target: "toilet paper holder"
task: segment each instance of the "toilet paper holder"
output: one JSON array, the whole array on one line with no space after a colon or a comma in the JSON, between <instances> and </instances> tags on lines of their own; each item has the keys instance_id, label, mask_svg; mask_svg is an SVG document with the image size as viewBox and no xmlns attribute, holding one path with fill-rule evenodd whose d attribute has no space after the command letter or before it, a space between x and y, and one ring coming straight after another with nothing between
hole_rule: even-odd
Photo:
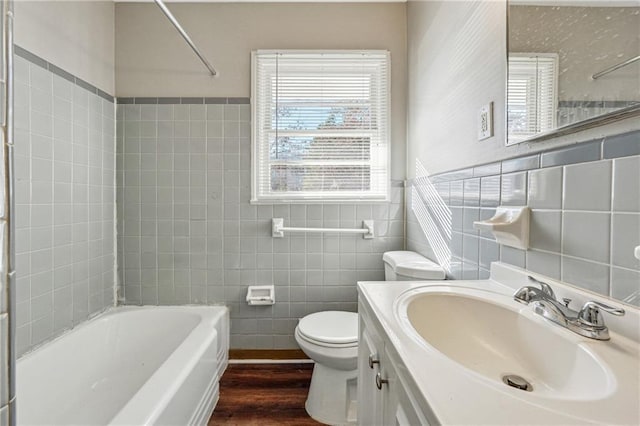
<instances>
[{"instance_id":1,"label":"toilet paper holder","mask_svg":"<svg viewBox=\"0 0 640 426\"><path fill-rule=\"evenodd\" d=\"M262 285L260 286L249 286L247 291L246 300L249 305L271 305L275 304L275 292L274 285Z\"/></svg>"}]
</instances>

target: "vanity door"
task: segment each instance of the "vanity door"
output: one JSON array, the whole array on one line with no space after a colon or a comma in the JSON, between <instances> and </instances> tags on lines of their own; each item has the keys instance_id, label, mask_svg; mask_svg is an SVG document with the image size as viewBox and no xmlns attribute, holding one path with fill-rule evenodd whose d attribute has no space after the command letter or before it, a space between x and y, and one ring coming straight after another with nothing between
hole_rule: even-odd
<instances>
[{"instance_id":1,"label":"vanity door","mask_svg":"<svg viewBox=\"0 0 640 426\"><path fill-rule=\"evenodd\" d=\"M403 426L428 425L427 421L416 404L400 378L396 365L401 369L402 364L396 364L386 350L381 363L381 377L378 381L382 383L383 401L383 424L391 426Z\"/></svg>"},{"instance_id":2,"label":"vanity door","mask_svg":"<svg viewBox=\"0 0 640 426\"><path fill-rule=\"evenodd\" d=\"M358 411L357 416L359 425L366 426L382 425L382 399L383 393L376 386L376 374L378 374L380 369L380 358L383 352L383 343L374 330L368 327L361 313L359 327L360 333L359 338L358 361Z\"/></svg>"}]
</instances>

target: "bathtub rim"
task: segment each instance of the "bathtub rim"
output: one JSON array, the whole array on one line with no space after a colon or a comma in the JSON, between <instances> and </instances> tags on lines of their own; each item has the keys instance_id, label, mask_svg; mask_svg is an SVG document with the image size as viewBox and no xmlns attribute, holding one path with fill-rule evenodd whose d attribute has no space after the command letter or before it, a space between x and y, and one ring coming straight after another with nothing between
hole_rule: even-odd
<instances>
[{"instance_id":1,"label":"bathtub rim","mask_svg":"<svg viewBox=\"0 0 640 426\"><path fill-rule=\"evenodd\" d=\"M198 318L194 326L185 334L183 339L162 361L157 367L132 394L125 404L117 409L107 424L151 424L161 416L170 401L174 397L207 350L212 350L210 354L215 360L206 392L215 399L207 404L213 409L217 401L219 380L228 362L228 336L219 336L218 327L223 326L222 331L228 333L229 325L229 308L224 305L178 305L146 306L124 305L125 306L112 307L66 331L18 358L18 367L38 356L44 349L59 342L59 340L70 336L111 317L132 312L155 312L168 311L195 314ZM194 403L199 403L195 410L205 403L202 395L194 395ZM152 382L157 382L162 385L153 387Z\"/></svg>"}]
</instances>

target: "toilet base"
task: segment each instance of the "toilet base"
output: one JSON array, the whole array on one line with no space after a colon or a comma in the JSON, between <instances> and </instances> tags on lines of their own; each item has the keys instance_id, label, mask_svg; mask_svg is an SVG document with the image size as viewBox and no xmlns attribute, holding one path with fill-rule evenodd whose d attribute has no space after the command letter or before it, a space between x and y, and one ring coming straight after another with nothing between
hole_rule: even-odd
<instances>
[{"instance_id":1,"label":"toilet base","mask_svg":"<svg viewBox=\"0 0 640 426\"><path fill-rule=\"evenodd\" d=\"M315 363L308 395L305 405L306 412L314 419L322 423L333 425L352 425L356 424L357 390L357 369L348 371L334 369Z\"/></svg>"}]
</instances>

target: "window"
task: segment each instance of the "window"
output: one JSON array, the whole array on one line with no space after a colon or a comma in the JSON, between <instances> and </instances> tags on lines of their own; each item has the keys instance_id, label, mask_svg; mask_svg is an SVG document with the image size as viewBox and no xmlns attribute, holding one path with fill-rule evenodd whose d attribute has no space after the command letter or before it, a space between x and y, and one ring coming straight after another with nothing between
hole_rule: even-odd
<instances>
[{"instance_id":1,"label":"window","mask_svg":"<svg viewBox=\"0 0 640 426\"><path fill-rule=\"evenodd\" d=\"M389 192L389 53L385 51L257 51L252 53L252 102L253 114L252 203L370 201L387 201Z\"/></svg>"},{"instance_id":2,"label":"window","mask_svg":"<svg viewBox=\"0 0 640 426\"><path fill-rule=\"evenodd\" d=\"M509 53L508 68L508 97L507 101L508 109L508 134L510 138L519 141L539 133L556 129L558 54L517 54Z\"/></svg>"}]
</instances>

